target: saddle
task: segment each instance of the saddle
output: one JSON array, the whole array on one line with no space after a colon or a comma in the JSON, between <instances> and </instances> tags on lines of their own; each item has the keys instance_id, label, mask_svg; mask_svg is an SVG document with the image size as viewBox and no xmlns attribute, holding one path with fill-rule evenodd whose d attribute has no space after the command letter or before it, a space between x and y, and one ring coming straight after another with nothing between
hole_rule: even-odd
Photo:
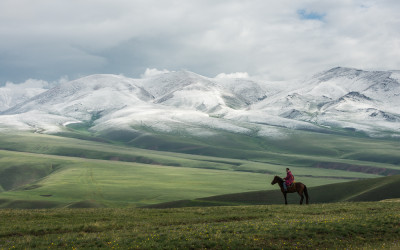
<instances>
[{"instance_id":1,"label":"saddle","mask_svg":"<svg viewBox=\"0 0 400 250\"><path fill-rule=\"evenodd\" d=\"M291 185L287 186L287 190L290 191L295 191L295 180Z\"/></svg>"}]
</instances>

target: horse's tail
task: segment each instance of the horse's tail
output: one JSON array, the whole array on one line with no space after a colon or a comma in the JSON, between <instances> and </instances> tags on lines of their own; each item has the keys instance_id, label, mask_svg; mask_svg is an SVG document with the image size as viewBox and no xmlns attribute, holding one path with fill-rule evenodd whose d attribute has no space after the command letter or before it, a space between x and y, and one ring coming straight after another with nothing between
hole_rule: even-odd
<instances>
[{"instance_id":1,"label":"horse's tail","mask_svg":"<svg viewBox=\"0 0 400 250\"><path fill-rule=\"evenodd\" d=\"M309 198L308 191L306 185L304 185L304 193L306 197L306 204L309 204Z\"/></svg>"}]
</instances>

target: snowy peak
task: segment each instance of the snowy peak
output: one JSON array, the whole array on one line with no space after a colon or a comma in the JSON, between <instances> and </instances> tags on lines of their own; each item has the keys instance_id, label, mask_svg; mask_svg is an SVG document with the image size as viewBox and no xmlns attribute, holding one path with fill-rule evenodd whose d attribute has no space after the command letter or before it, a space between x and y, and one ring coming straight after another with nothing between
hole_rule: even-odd
<instances>
[{"instance_id":1,"label":"snowy peak","mask_svg":"<svg viewBox=\"0 0 400 250\"><path fill-rule=\"evenodd\" d=\"M225 93L229 93L230 96L234 96L241 104L238 106L245 106L253 104L258 102L267 98L267 91L261 84L251 80L243 79L231 79L227 80L223 79L218 81L218 83L221 87L221 88L225 90ZM228 94L224 95L228 98Z\"/></svg>"},{"instance_id":2,"label":"snowy peak","mask_svg":"<svg viewBox=\"0 0 400 250\"><path fill-rule=\"evenodd\" d=\"M368 109L367 111L370 117L381 120L384 120L390 122L400 122L400 115L398 114L393 114L389 113L374 109Z\"/></svg>"},{"instance_id":3,"label":"snowy peak","mask_svg":"<svg viewBox=\"0 0 400 250\"><path fill-rule=\"evenodd\" d=\"M347 112L351 111L355 112L368 109L375 108L375 104L372 99L358 92L352 91L341 97L336 100L328 102L323 104L320 110L323 112L330 110L330 111L334 110L344 112L348 111Z\"/></svg>"},{"instance_id":4,"label":"snowy peak","mask_svg":"<svg viewBox=\"0 0 400 250\"><path fill-rule=\"evenodd\" d=\"M356 81L369 81L370 83L384 81L385 79L390 78L393 72L391 71L365 71L357 69L351 68L341 67L337 67L320 73L315 75L314 78L316 78L321 82L325 82L329 81L333 79L343 78L352 79Z\"/></svg>"},{"instance_id":5,"label":"snowy peak","mask_svg":"<svg viewBox=\"0 0 400 250\"><path fill-rule=\"evenodd\" d=\"M185 71L171 72L162 74L142 81L141 86L147 90L155 98L154 103L169 106L198 110L206 112L210 112L219 111L227 108L234 109L239 109L244 108L266 97L265 90L257 83L252 81L240 79L219 79L207 78L191 72Z\"/></svg>"},{"instance_id":6,"label":"snowy peak","mask_svg":"<svg viewBox=\"0 0 400 250\"><path fill-rule=\"evenodd\" d=\"M147 101L151 99L151 95L145 90L142 87L138 86L134 79L127 78L123 76L113 75L91 75L77 80L61 84L47 92L47 98L44 98L49 100L62 98L79 99L86 95L96 93L107 92L111 93L116 92L140 99L140 100ZM109 98L106 94L104 97Z\"/></svg>"},{"instance_id":7,"label":"snowy peak","mask_svg":"<svg viewBox=\"0 0 400 250\"><path fill-rule=\"evenodd\" d=\"M207 78L188 71L178 71L176 72L170 72L157 75L140 81L140 85L150 93L156 99L161 97L172 93L175 91L194 84L198 84L206 86L214 84Z\"/></svg>"},{"instance_id":8,"label":"snowy peak","mask_svg":"<svg viewBox=\"0 0 400 250\"><path fill-rule=\"evenodd\" d=\"M371 101L372 99L364 95L359 93L360 92L353 91L346 94L346 95L338 99L340 100L338 101L342 101L349 100L362 102L360 101Z\"/></svg>"},{"instance_id":9,"label":"snowy peak","mask_svg":"<svg viewBox=\"0 0 400 250\"><path fill-rule=\"evenodd\" d=\"M362 77L369 74L369 72L360 70L358 69L342 67L336 67L329 70L319 73L314 76L321 82L325 82L335 78L343 78L354 79L358 77Z\"/></svg>"}]
</instances>

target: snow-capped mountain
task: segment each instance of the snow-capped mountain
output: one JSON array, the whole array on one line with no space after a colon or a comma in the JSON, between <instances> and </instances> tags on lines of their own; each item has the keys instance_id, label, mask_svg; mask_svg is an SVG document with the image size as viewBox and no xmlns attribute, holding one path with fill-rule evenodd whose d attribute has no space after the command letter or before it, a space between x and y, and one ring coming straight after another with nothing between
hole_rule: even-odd
<instances>
[{"instance_id":1,"label":"snow-capped mountain","mask_svg":"<svg viewBox=\"0 0 400 250\"><path fill-rule=\"evenodd\" d=\"M347 68L342 68L338 67L318 74L300 83L297 83L295 87L259 102L252 106L251 110L261 110L269 114L294 120L303 121L321 126L330 127L334 127L349 128L366 132L372 135L376 135L385 130L392 131L396 133L400 132L400 125L397 121L400 113L400 89L399 76L398 72L370 72Z\"/></svg>"},{"instance_id":2,"label":"snow-capped mountain","mask_svg":"<svg viewBox=\"0 0 400 250\"><path fill-rule=\"evenodd\" d=\"M118 110L126 106L131 106L147 102L153 98L146 90L136 85L134 80L119 76L113 75L93 75L87 77L81 78L77 80L61 84L24 102L22 102L4 112L7 114L19 114L34 110L54 114L85 120L91 119L91 114L98 112L109 112L112 110Z\"/></svg>"},{"instance_id":3,"label":"snow-capped mountain","mask_svg":"<svg viewBox=\"0 0 400 250\"><path fill-rule=\"evenodd\" d=\"M247 79L209 78L187 71L164 73L143 79L135 79L114 75L94 75L61 84L46 91L40 91L29 99L20 99L13 107L9 107L11 102L1 102L1 97L7 90L0 88L0 110L4 110L0 115L0 128L11 128L49 132L58 132L69 123L90 122L90 130L97 132L122 129L136 131L144 127L158 131L203 136L213 135L221 130L237 133L242 133L261 136L284 136L281 128L314 130L319 131L341 128L364 132L373 136L398 136L400 132L400 71L365 71L339 67L314 75L306 80L300 81L272 83Z\"/></svg>"}]
</instances>

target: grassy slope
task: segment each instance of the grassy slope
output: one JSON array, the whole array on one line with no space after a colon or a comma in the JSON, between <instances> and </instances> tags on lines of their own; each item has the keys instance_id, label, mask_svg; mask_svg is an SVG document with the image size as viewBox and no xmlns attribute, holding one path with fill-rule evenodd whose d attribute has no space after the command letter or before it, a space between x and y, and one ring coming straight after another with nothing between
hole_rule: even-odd
<instances>
[{"instance_id":1,"label":"grassy slope","mask_svg":"<svg viewBox=\"0 0 400 250\"><path fill-rule=\"evenodd\" d=\"M307 206L288 206L280 205L198 208L170 209L86 209L17 210L0 210L0 248L8 249L39 248L87 249L102 248L137 249L281 249L368 249L389 248L398 249L400 245L400 203L373 202L375 203L349 203L319 204Z\"/></svg>"},{"instance_id":2,"label":"grassy slope","mask_svg":"<svg viewBox=\"0 0 400 250\"><path fill-rule=\"evenodd\" d=\"M151 131L153 133L141 136L130 141L132 145L144 148L153 148L158 150L178 152L241 159L260 159L265 161L272 160L272 162L283 163L288 164L293 163L298 164L297 156L321 156L342 159L367 161L377 163L384 163L400 165L400 156L398 153L400 149L400 144L398 140L384 139L376 139L364 137L358 137L291 130L282 129L288 136L277 139L277 138L256 137L252 135L247 135L222 132L218 132L217 135L210 137L195 137L187 135L183 136L161 134ZM302 165L307 164L314 161L304 161Z\"/></svg>"},{"instance_id":3,"label":"grassy slope","mask_svg":"<svg viewBox=\"0 0 400 250\"><path fill-rule=\"evenodd\" d=\"M283 175L285 167L289 166L296 175L297 180L304 182L310 187L330 183L337 183L359 178L371 178L400 170L397 163L399 147L398 142L361 138L341 137L303 132L296 133L290 139L282 140L261 139L242 135L223 134L219 137L202 138L171 137L164 135L153 135L151 140L143 140L142 147L161 146L160 141L185 154L134 148L124 144L132 144L132 141L117 144L103 143L105 139L97 138L84 134L94 140L84 140L46 135L30 134L0 134L0 180L0 207L32 207L86 206L139 206L183 199L192 199L221 194L270 189L274 188L268 184L273 175ZM370 156L368 161L358 159L364 154Z\"/></svg>"},{"instance_id":4,"label":"grassy slope","mask_svg":"<svg viewBox=\"0 0 400 250\"><path fill-rule=\"evenodd\" d=\"M265 175L254 173L229 171L183 167L178 167L122 162L87 159L68 157L40 155L25 153L0 151L0 156L18 160L22 163L29 164L33 162L41 162L40 166L58 165L58 169L47 176L25 186L0 193L0 199L4 199L0 206L7 207L24 207L31 202L36 201L56 203L60 206L65 206L75 202L87 200L109 206L133 206L175 200L183 197L190 198L200 197L206 194L211 195L243 190L257 190L263 186ZM242 181L241 185L233 185L230 183L237 183ZM20 200L14 204L13 200ZM40 203L34 206L40 207ZM0 162L4 163L3 157Z\"/></svg>"},{"instance_id":5,"label":"grassy slope","mask_svg":"<svg viewBox=\"0 0 400 250\"><path fill-rule=\"evenodd\" d=\"M271 137L261 137L255 136L257 131L254 131L249 134L239 134L209 129L212 132L216 134L212 136L198 137L187 134L177 133L167 134L158 132L146 127L135 127L139 132L125 131L121 130L115 131L110 131L100 134L91 134L91 137L85 137L85 139L98 140L106 140L125 144L133 147L165 151L239 159L260 160L264 162L271 162L279 164L289 164L305 166L317 163L322 159L309 159L308 156L321 156L336 159L363 161L373 163L382 163L400 166L400 156L398 153L400 149L400 144L398 140L387 138L383 139L371 138L349 134L327 134L309 131L302 131L279 128L284 136L279 138ZM77 130L70 129L69 133L63 133L64 136L78 137L89 133Z\"/></svg>"},{"instance_id":6,"label":"grassy slope","mask_svg":"<svg viewBox=\"0 0 400 250\"><path fill-rule=\"evenodd\" d=\"M400 175L393 176L385 177L341 183L324 185L308 188L308 192L310 197L310 203L324 203L356 201L379 201L389 199L400 198ZM278 186L275 186L275 190L259 191L215 196L192 200L184 200L165 203L148 206L155 208L193 207L235 205L243 205L282 204L284 201L283 196ZM297 193L288 194L288 202L291 204L298 204L300 199Z\"/></svg>"},{"instance_id":7,"label":"grassy slope","mask_svg":"<svg viewBox=\"0 0 400 250\"><path fill-rule=\"evenodd\" d=\"M138 206L184 199L192 199L207 196L237 192L252 191L268 188L272 189L268 182L273 176L260 173L191 167L179 166L181 167L113 161L80 158L5 151L0 151L0 162L3 169L12 169L16 166L30 166L23 169L28 170L37 166L38 170L42 168L51 170L50 174L23 186L0 193L0 207L8 207L31 208L75 206L72 204L83 201L90 201L87 206ZM323 179L304 177L303 179L309 182L311 186L320 185L326 182L336 182L344 180L334 178Z\"/></svg>"},{"instance_id":8,"label":"grassy slope","mask_svg":"<svg viewBox=\"0 0 400 250\"><path fill-rule=\"evenodd\" d=\"M299 135L293 136L291 141L287 140L264 140L264 149L257 147L257 143L261 143L259 138L255 138L253 144L248 143L244 149L238 149L223 142L210 141L208 145L204 144L203 147L213 153L203 155L209 156L213 154L218 156L204 157L200 156L203 152L192 152L197 154L175 154L166 152L142 149L103 143L52 136L31 134L0 134L0 149L27 152L108 160L114 160L165 165L180 166L184 159L186 167L191 160L191 167L224 169L228 168L232 170L262 172L265 164L272 166L280 170L273 173L282 173L282 166L301 167L301 175L307 175L318 171L315 167L328 169L333 168L339 168L329 163L343 164L342 170L347 170L352 166L360 166L360 169L352 172L368 172L368 168L383 168L393 171L400 171L399 159L400 143L396 141L386 141L370 139L360 139L330 136L303 133L299 140ZM376 160L358 160L361 154L368 155ZM175 138L175 140L187 141L187 138ZM169 141L169 145L174 145L174 141ZM349 177L353 177L349 172ZM253 139L249 136L248 140ZM186 145L186 149L190 146Z\"/></svg>"}]
</instances>

